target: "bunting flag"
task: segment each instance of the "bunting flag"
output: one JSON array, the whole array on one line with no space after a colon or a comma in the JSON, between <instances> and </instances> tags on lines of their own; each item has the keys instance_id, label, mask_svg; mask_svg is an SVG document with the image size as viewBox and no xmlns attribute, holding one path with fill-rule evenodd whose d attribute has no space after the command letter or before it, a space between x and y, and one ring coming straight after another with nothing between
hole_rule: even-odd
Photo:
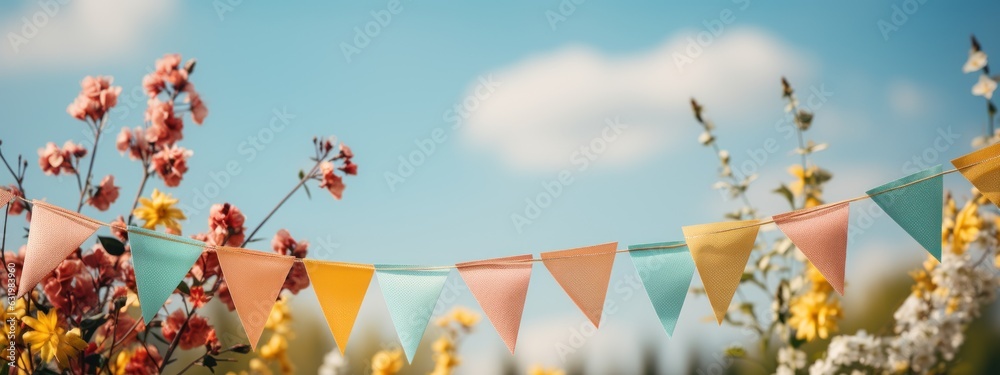
<instances>
[{"instance_id":1,"label":"bunting flag","mask_svg":"<svg viewBox=\"0 0 1000 375\"><path fill-rule=\"evenodd\" d=\"M225 247L218 247L217 253L222 272L232 297L238 315L252 347L255 350L263 329L288 274L296 259L291 256L282 256L244 249Z\"/></svg>"},{"instance_id":2,"label":"bunting flag","mask_svg":"<svg viewBox=\"0 0 1000 375\"><path fill-rule=\"evenodd\" d=\"M558 251L547 252L539 254L545 266L568 295L587 317L595 327L599 327L611 273L617 250L617 242L605 244Z\"/></svg>"},{"instance_id":3,"label":"bunting flag","mask_svg":"<svg viewBox=\"0 0 1000 375\"><path fill-rule=\"evenodd\" d=\"M160 308L174 291L203 252L205 244L196 240L154 231L129 225L128 230L130 247L142 317L146 324L150 323Z\"/></svg>"},{"instance_id":4,"label":"bunting flag","mask_svg":"<svg viewBox=\"0 0 1000 375\"><path fill-rule=\"evenodd\" d=\"M449 269L433 269L411 270L419 266L391 265L375 265L378 280L395 328L408 362L410 363L418 347L449 273Z\"/></svg>"},{"instance_id":5,"label":"bunting flag","mask_svg":"<svg viewBox=\"0 0 1000 375\"><path fill-rule=\"evenodd\" d=\"M941 261L941 236L943 185L942 166L938 165L866 191L872 200L880 207L901 227L924 248L937 259Z\"/></svg>"},{"instance_id":6,"label":"bunting flag","mask_svg":"<svg viewBox=\"0 0 1000 375\"><path fill-rule=\"evenodd\" d=\"M952 163L963 175L968 180L985 196L996 205L1000 206L1000 156L1000 142L952 160Z\"/></svg>"},{"instance_id":7,"label":"bunting flag","mask_svg":"<svg viewBox=\"0 0 1000 375\"><path fill-rule=\"evenodd\" d=\"M733 296L739 284L756 239L759 227L759 220L745 220L703 224L683 227L682 230L706 292L720 326L725 316Z\"/></svg>"},{"instance_id":8,"label":"bunting flag","mask_svg":"<svg viewBox=\"0 0 1000 375\"><path fill-rule=\"evenodd\" d=\"M3 207L10 203L14 197L13 193L10 191L6 189L0 188L0 207Z\"/></svg>"},{"instance_id":9,"label":"bunting flag","mask_svg":"<svg viewBox=\"0 0 1000 375\"><path fill-rule=\"evenodd\" d=\"M511 353L514 353L532 268L532 254L523 255L472 262L460 263L456 265L461 276Z\"/></svg>"},{"instance_id":10,"label":"bunting flag","mask_svg":"<svg viewBox=\"0 0 1000 375\"><path fill-rule=\"evenodd\" d=\"M845 202L828 205L820 206L796 212L790 212L773 216L773 220L778 227L814 265L827 281L840 295L844 294L847 236L849 220L849 203Z\"/></svg>"},{"instance_id":11,"label":"bunting flag","mask_svg":"<svg viewBox=\"0 0 1000 375\"><path fill-rule=\"evenodd\" d=\"M349 339L359 311L370 284L375 268L371 265L321 262L305 259L304 263L315 293L322 309L331 332L342 355L344 355Z\"/></svg>"},{"instance_id":12,"label":"bunting flag","mask_svg":"<svg viewBox=\"0 0 1000 375\"><path fill-rule=\"evenodd\" d=\"M687 248L682 241L655 243L629 246L631 259L664 330L668 336L672 336L686 297L694 272L695 266ZM665 249L647 249L657 247L674 247Z\"/></svg>"},{"instance_id":13,"label":"bunting flag","mask_svg":"<svg viewBox=\"0 0 1000 375\"><path fill-rule=\"evenodd\" d=\"M53 270L74 251L80 247L86 239L95 233L100 224L73 212L69 211L37 201L32 201L34 208L32 213L31 224L17 297L22 297L29 292L48 274Z\"/></svg>"}]
</instances>

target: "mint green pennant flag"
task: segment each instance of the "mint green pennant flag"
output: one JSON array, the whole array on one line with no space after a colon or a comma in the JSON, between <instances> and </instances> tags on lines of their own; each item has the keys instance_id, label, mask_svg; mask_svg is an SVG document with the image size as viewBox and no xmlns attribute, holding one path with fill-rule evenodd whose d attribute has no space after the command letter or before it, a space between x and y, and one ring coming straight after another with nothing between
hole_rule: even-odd
<instances>
[{"instance_id":1,"label":"mint green pennant flag","mask_svg":"<svg viewBox=\"0 0 1000 375\"><path fill-rule=\"evenodd\" d=\"M412 270L418 266L390 265L375 265L378 280L395 328L408 362L411 362L425 331L449 273L450 269L432 270Z\"/></svg>"},{"instance_id":2,"label":"mint green pennant flag","mask_svg":"<svg viewBox=\"0 0 1000 375\"><path fill-rule=\"evenodd\" d=\"M633 264L642 281L643 285L664 329L668 335L672 336L689 288L696 267L686 245L680 241L668 242L633 245L628 247ZM659 247L673 247L662 249L654 249Z\"/></svg>"},{"instance_id":3,"label":"mint green pennant flag","mask_svg":"<svg viewBox=\"0 0 1000 375\"><path fill-rule=\"evenodd\" d=\"M934 257L941 261L941 234L943 185L942 166L938 165L866 191L868 195L901 227ZM893 190L889 190L903 185L907 186Z\"/></svg>"},{"instance_id":4,"label":"mint green pennant flag","mask_svg":"<svg viewBox=\"0 0 1000 375\"><path fill-rule=\"evenodd\" d=\"M141 228L130 225L128 229L133 265L135 272L138 296L144 322L148 324L173 292L203 252L205 244L196 240Z\"/></svg>"}]
</instances>

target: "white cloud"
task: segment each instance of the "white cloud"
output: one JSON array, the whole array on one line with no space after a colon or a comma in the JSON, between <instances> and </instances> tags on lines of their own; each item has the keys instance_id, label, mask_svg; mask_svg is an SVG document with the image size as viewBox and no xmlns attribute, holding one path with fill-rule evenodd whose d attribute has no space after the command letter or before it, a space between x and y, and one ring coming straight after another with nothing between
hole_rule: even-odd
<instances>
[{"instance_id":1,"label":"white cloud","mask_svg":"<svg viewBox=\"0 0 1000 375\"><path fill-rule=\"evenodd\" d=\"M22 7L0 18L0 29L4 36L4 44L0 49L0 65L4 70L34 68L54 68L106 61L120 57L136 47L159 24L166 22L176 6L174 2L163 0L141 1L117 0L40 0L23 3Z\"/></svg>"},{"instance_id":2,"label":"white cloud","mask_svg":"<svg viewBox=\"0 0 1000 375\"><path fill-rule=\"evenodd\" d=\"M779 78L783 75L800 78L809 73L807 59L770 35L754 29L733 29L703 48L703 53L681 69L675 64L674 54L684 54L690 42L689 33L681 33L650 50L625 56L610 56L584 46L572 46L528 59L497 71L494 75L503 84L469 116L463 129L464 136L474 147L496 152L509 166L524 169L555 169L569 166L570 154L599 135L606 118L618 117L630 127L619 140L612 143L599 162L617 163L637 160L667 147L684 126L692 133L696 127L689 104L690 96L708 102L714 110L739 115L741 120L760 119L772 124L776 106L780 105Z\"/></svg>"}]
</instances>

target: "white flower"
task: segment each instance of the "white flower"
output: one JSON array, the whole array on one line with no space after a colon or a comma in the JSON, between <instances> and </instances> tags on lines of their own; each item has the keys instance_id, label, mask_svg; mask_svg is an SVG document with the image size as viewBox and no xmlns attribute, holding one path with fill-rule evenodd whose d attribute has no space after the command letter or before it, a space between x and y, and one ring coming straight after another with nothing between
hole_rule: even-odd
<instances>
[{"instance_id":1,"label":"white flower","mask_svg":"<svg viewBox=\"0 0 1000 375\"><path fill-rule=\"evenodd\" d=\"M325 356L323 364L318 368L318 375L343 375L348 373L347 360L340 354L339 349L335 348Z\"/></svg>"},{"instance_id":2,"label":"white flower","mask_svg":"<svg viewBox=\"0 0 1000 375\"><path fill-rule=\"evenodd\" d=\"M700 135L698 140L702 145L706 145L710 144L714 141L714 137L710 132L706 131Z\"/></svg>"},{"instance_id":3,"label":"white flower","mask_svg":"<svg viewBox=\"0 0 1000 375\"><path fill-rule=\"evenodd\" d=\"M779 349L778 354L778 363L793 370L804 368L806 367L806 353L789 346Z\"/></svg>"},{"instance_id":4,"label":"white flower","mask_svg":"<svg viewBox=\"0 0 1000 375\"><path fill-rule=\"evenodd\" d=\"M982 51L970 51L969 57L967 61L963 67L963 72L968 73L980 70L987 65L988 61L986 53Z\"/></svg>"},{"instance_id":5,"label":"white flower","mask_svg":"<svg viewBox=\"0 0 1000 375\"><path fill-rule=\"evenodd\" d=\"M979 80L972 88L972 94L978 96L982 96L987 99L991 99L993 94L997 87L997 82L990 77L984 74L981 74Z\"/></svg>"}]
</instances>

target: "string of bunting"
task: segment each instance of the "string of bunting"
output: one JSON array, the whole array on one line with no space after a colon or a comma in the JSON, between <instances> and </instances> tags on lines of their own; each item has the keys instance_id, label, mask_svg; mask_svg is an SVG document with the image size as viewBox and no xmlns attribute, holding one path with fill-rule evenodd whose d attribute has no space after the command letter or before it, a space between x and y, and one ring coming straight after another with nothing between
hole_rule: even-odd
<instances>
[{"instance_id":1,"label":"string of bunting","mask_svg":"<svg viewBox=\"0 0 1000 375\"><path fill-rule=\"evenodd\" d=\"M617 253L628 253L667 336L672 335L696 269L717 319L721 325L737 287L761 226L774 223L817 268L838 293L843 295L850 203L870 198L929 253L941 260L940 224L942 220L943 175L959 172L993 203L1000 206L1000 143L951 160L956 169L946 170L938 165L868 190L865 195L815 207L778 214L766 219L722 222L683 226L684 241L632 245L620 250L617 242L543 253L537 258L529 254L438 266L363 264L297 258L246 249L211 245L192 239L132 226L118 227L48 203L32 200L34 208L17 298L24 296L102 226L128 231L143 321L150 322L204 251L216 252L245 333L254 349L284 281L295 262L303 262L338 349L343 353L372 278L376 276L408 362L412 360L451 269L457 270L510 352L514 353L533 263L540 261L595 328L599 326L612 269ZM0 189L0 202L6 204L16 198L9 190Z\"/></svg>"}]
</instances>

